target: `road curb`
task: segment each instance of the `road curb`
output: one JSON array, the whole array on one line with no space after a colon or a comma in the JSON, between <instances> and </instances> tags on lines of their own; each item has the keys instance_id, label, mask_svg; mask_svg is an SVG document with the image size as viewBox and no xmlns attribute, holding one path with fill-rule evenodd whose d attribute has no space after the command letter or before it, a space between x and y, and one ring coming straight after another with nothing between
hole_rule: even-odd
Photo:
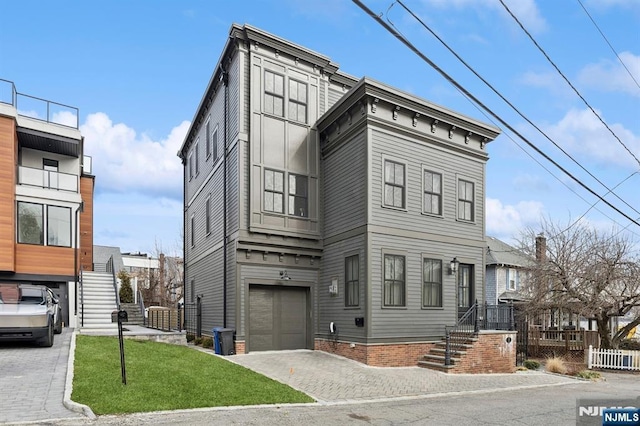
<instances>
[{"instance_id":1,"label":"road curb","mask_svg":"<svg viewBox=\"0 0 640 426\"><path fill-rule=\"evenodd\" d=\"M74 364L77 331L74 329L71 337L71 341L69 349L69 353L65 386L63 401L63 405L70 410L76 412L80 413L93 420L97 418L89 406L72 401L71 396L73 388Z\"/></svg>"}]
</instances>

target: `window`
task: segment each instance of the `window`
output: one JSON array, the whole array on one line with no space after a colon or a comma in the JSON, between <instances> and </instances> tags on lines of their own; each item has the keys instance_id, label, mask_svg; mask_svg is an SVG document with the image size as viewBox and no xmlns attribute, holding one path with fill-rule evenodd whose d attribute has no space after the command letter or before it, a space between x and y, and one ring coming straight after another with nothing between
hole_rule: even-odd
<instances>
[{"instance_id":1,"label":"window","mask_svg":"<svg viewBox=\"0 0 640 426\"><path fill-rule=\"evenodd\" d=\"M188 171L189 181L191 181L193 177L193 153L190 153L188 157Z\"/></svg>"},{"instance_id":2,"label":"window","mask_svg":"<svg viewBox=\"0 0 640 426\"><path fill-rule=\"evenodd\" d=\"M218 128L217 125L213 132L212 139L212 145L213 155L214 163L218 158Z\"/></svg>"},{"instance_id":3,"label":"window","mask_svg":"<svg viewBox=\"0 0 640 426\"><path fill-rule=\"evenodd\" d=\"M290 79L289 82L289 118L296 121L302 122L306 122L307 104L307 84Z\"/></svg>"},{"instance_id":4,"label":"window","mask_svg":"<svg viewBox=\"0 0 640 426\"><path fill-rule=\"evenodd\" d=\"M284 205L284 173L277 171L265 169L264 198L264 207L265 211L268 211L280 213L284 213L283 203Z\"/></svg>"},{"instance_id":5,"label":"window","mask_svg":"<svg viewBox=\"0 0 640 426\"><path fill-rule=\"evenodd\" d=\"M424 189L423 212L438 215L442 215L442 176L441 174L425 170L423 178L424 180Z\"/></svg>"},{"instance_id":6,"label":"window","mask_svg":"<svg viewBox=\"0 0 640 426\"><path fill-rule=\"evenodd\" d=\"M265 70L265 85L264 108L264 112L280 116L284 116L284 77L267 70Z\"/></svg>"},{"instance_id":7,"label":"window","mask_svg":"<svg viewBox=\"0 0 640 426\"><path fill-rule=\"evenodd\" d=\"M289 187L288 214L301 217L308 217L308 178L305 176L289 174Z\"/></svg>"},{"instance_id":8,"label":"window","mask_svg":"<svg viewBox=\"0 0 640 426\"><path fill-rule=\"evenodd\" d=\"M18 202L18 243L44 245L44 239L43 205L23 202Z\"/></svg>"},{"instance_id":9,"label":"window","mask_svg":"<svg viewBox=\"0 0 640 426\"><path fill-rule=\"evenodd\" d=\"M205 133L206 149L205 147L206 156L207 160L210 157L211 153L211 143L210 124L210 120L208 119L206 123Z\"/></svg>"},{"instance_id":10,"label":"window","mask_svg":"<svg viewBox=\"0 0 640 426\"><path fill-rule=\"evenodd\" d=\"M359 306L359 256L357 255L345 257L345 307L355 307Z\"/></svg>"},{"instance_id":11,"label":"window","mask_svg":"<svg viewBox=\"0 0 640 426\"><path fill-rule=\"evenodd\" d=\"M507 273L508 285L508 289L512 290L516 290L516 282L518 278L517 274L519 274L517 270L513 268L509 268Z\"/></svg>"},{"instance_id":12,"label":"window","mask_svg":"<svg viewBox=\"0 0 640 426\"><path fill-rule=\"evenodd\" d=\"M191 247L194 247L195 245L195 215L192 214L190 222L190 231Z\"/></svg>"},{"instance_id":13,"label":"window","mask_svg":"<svg viewBox=\"0 0 640 426\"><path fill-rule=\"evenodd\" d=\"M458 306L465 309L471 306L472 302L473 283L472 279L473 271L473 265L467 264L460 264L458 268Z\"/></svg>"},{"instance_id":14,"label":"window","mask_svg":"<svg viewBox=\"0 0 640 426\"><path fill-rule=\"evenodd\" d=\"M458 219L468 221L474 221L474 184L475 183L463 180L459 180L458 185Z\"/></svg>"},{"instance_id":15,"label":"window","mask_svg":"<svg viewBox=\"0 0 640 426\"><path fill-rule=\"evenodd\" d=\"M199 172L199 141L196 141L195 148L194 147L195 165L195 176L198 176Z\"/></svg>"},{"instance_id":16,"label":"window","mask_svg":"<svg viewBox=\"0 0 640 426\"><path fill-rule=\"evenodd\" d=\"M423 307L442 307L442 261L438 259L433 259L423 258L423 299L422 303Z\"/></svg>"},{"instance_id":17,"label":"window","mask_svg":"<svg viewBox=\"0 0 640 426\"><path fill-rule=\"evenodd\" d=\"M394 207L401 208L405 208L405 165L396 162L385 160L384 164L385 168L385 182L384 205Z\"/></svg>"},{"instance_id":18,"label":"window","mask_svg":"<svg viewBox=\"0 0 640 426\"><path fill-rule=\"evenodd\" d=\"M205 211L206 233L207 235L211 233L210 222L210 196L208 196L205 202Z\"/></svg>"},{"instance_id":19,"label":"window","mask_svg":"<svg viewBox=\"0 0 640 426\"><path fill-rule=\"evenodd\" d=\"M51 246L71 247L71 209L66 207L51 206L47 206L47 244Z\"/></svg>"},{"instance_id":20,"label":"window","mask_svg":"<svg viewBox=\"0 0 640 426\"><path fill-rule=\"evenodd\" d=\"M384 255L384 306L405 306L405 257L398 255Z\"/></svg>"}]
</instances>

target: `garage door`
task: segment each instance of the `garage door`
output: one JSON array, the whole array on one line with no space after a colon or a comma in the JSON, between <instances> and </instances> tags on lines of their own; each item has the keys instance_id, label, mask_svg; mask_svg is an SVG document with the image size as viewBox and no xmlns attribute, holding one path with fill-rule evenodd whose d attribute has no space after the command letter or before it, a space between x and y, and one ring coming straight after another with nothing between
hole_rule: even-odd
<instances>
[{"instance_id":1,"label":"garage door","mask_svg":"<svg viewBox=\"0 0 640 426\"><path fill-rule=\"evenodd\" d=\"M251 285L249 291L249 331L248 348L249 352L271 350L299 349L307 348L307 304L308 288Z\"/></svg>"}]
</instances>

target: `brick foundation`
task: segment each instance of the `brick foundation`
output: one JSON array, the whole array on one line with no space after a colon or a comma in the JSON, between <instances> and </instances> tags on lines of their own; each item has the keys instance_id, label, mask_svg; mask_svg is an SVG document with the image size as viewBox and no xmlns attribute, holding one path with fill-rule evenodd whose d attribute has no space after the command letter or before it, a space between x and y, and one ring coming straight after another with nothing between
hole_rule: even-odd
<instances>
[{"instance_id":1,"label":"brick foundation","mask_svg":"<svg viewBox=\"0 0 640 426\"><path fill-rule=\"evenodd\" d=\"M236 339L235 344L235 353L238 354L244 354L246 353L245 348L245 341L237 341Z\"/></svg>"},{"instance_id":2,"label":"brick foundation","mask_svg":"<svg viewBox=\"0 0 640 426\"><path fill-rule=\"evenodd\" d=\"M345 357L371 366L390 367L416 366L421 357L428 353L433 345L433 342L400 343L388 344L367 344L343 342L336 342L324 339L315 339L315 349Z\"/></svg>"},{"instance_id":3,"label":"brick foundation","mask_svg":"<svg viewBox=\"0 0 640 426\"><path fill-rule=\"evenodd\" d=\"M474 374L495 373L511 373L515 372L516 357L516 332L510 331L480 331L478 335L478 341L473 345L461 359L449 372L454 373L470 373ZM509 342L506 341L510 338Z\"/></svg>"}]
</instances>

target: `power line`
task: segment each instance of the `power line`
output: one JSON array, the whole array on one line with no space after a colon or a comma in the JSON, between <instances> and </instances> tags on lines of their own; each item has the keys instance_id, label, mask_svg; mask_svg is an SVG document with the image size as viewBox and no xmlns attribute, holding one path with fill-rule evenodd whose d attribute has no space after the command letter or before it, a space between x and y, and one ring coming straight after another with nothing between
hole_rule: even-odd
<instances>
[{"instance_id":1,"label":"power line","mask_svg":"<svg viewBox=\"0 0 640 426\"><path fill-rule=\"evenodd\" d=\"M397 2L416 20L428 31L453 55L470 71L516 112L521 117L526 121L566 156L570 159L584 171L601 185L609 192L634 211L640 215L640 212L620 197L598 178L572 156L557 143L545 132L531 120L490 83L483 77L459 55L419 17L401 1L399 0ZM390 21L386 18L397 33L404 38ZM394 5L392 4L389 9Z\"/></svg>"},{"instance_id":2,"label":"power line","mask_svg":"<svg viewBox=\"0 0 640 426\"><path fill-rule=\"evenodd\" d=\"M351 0L384 28L439 73L450 83L460 90L466 95L490 114L503 125L516 135L539 154L553 164L569 177L586 190L623 216L635 224L640 227L640 223L622 211L598 194L555 161L537 147L508 123L463 87L432 61L396 30L387 24L377 15L359 0Z\"/></svg>"},{"instance_id":3,"label":"power line","mask_svg":"<svg viewBox=\"0 0 640 426\"><path fill-rule=\"evenodd\" d=\"M636 161L640 166L640 160L634 154L601 117L580 93L559 68L549 56L546 52L537 42L516 16L512 12L504 2L503 0L499 0L502 5L534 44L547 60L556 70L584 103L606 128L614 137Z\"/></svg>"},{"instance_id":4,"label":"power line","mask_svg":"<svg viewBox=\"0 0 640 426\"><path fill-rule=\"evenodd\" d=\"M633 75L622 60L603 32L597 24L586 8L581 1L582 0L577 0L580 5L598 31L604 39L610 48L616 56L621 64L625 69L638 88L640 88L640 85Z\"/></svg>"}]
</instances>

